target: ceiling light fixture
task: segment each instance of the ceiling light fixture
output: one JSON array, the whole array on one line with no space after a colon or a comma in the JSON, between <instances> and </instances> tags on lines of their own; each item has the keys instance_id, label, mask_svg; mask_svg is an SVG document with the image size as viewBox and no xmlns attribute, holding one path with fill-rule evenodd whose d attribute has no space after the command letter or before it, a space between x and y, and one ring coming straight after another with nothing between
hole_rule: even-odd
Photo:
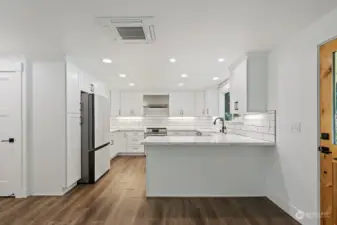
<instances>
[{"instance_id":1,"label":"ceiling light fixture","mask_svg":"<svg viewBox=\"0 0 337 225\"><path fill-rule=\"evenodd\" d=\"M226 60L224 58L220 58L219 57L218 62L224 62Z\"/></svg>"},{"instance_id":2,"label":"ceiling light fixture","mask_svg":"<svg viewBox=\"0 0 337 225\"><path fill-rule=\"evenodd\" d=\"M185 74L181 74L181 77L184 78L188 77L188 75L184 73Z\"/></svg>"},{"instance_id":3,"label":"ceiling light fixture","mask_svg":"<svg viewBox=\"0 0 337 225\"><path fill-rule=\"evenodd\" d=\"M214 77L213 79L214 81L219 80L219 77Z\"/></svg>"},{"instance_id":4,"label":"ceiling light fixture","mask_svg":"<svg viewBox=\"0 0 337 225\"><path fill-rule=\"evenodd\" d=\"M175 58L171 58L168 60L172 63L175 63L176 61L176 59Z\"/></svg>"},{"instance_id":5,"label":"ceiling light fixture","mask_svg":"<svg viewBox=\"0 0 337 225\"><path fill-rule=\"evenodd\" d=\"M125 78L127 76L124 74L120 74L118 75L122 78Z\"/></svg>"},{"instance_id":6,"label":"ceiling light fixture","mask_svg":"<svg viewBox=\"0 0 337 225\"><path fill-rule=\"evenodd\" d=\"M129 83L129 86L135 86L135 84L133 83Z\"/></svg>"},{"instance_id":7,"label":"ceiling light fixture","mask_svg":"<svg viewBox=\"0 0 337 225\"><path fill-rule=\"evenodd\" d=\"M102 61L103 63L110 64L112 63L112 60L108 58L103 58Z\"/></svg>"},{"instance_id":8,"label":"ceiling light fixture","mask_svg":"<svg viewBox=\"0 0 337 225\"><path fill-rule=\"evenodd\" d=\"M178 86L184 86L184 83L179 83Z\"/></svg>"}]
</instances>

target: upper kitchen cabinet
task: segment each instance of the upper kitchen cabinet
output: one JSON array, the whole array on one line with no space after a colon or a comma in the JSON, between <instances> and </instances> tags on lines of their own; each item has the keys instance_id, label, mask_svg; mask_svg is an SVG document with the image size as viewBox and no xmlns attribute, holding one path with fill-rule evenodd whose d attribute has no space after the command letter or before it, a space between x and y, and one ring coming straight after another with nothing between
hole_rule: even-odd
<instances>
[{"instance_id":1,"label":"upper kitchen cabinet","mask_svg":"<svg viewBox=\"0 0 337 225\"><path fill-rule=\"evenodd\" d=\"M121 115L124 116L143 116L143 94L138 92L122 92L121 95L120 100L122 104L121 105Z\"/></svg>"},{"instance_id":2,"label":"upper kitchen cabinet","mask_svg":"<svg viewBox=\"0 0 337 225\"><path fill-rule=\"evenodd\" d=\"M205 97L205 92L203 91L199 91L195 93L195 116L206 116L206 112Z\"/></svg>"},{"instance_id":3,"label":"upper kitchen cabinet","mask_svg":"<svg viewBox=\"0 0 337 225\"><path fill-rule=\"evenodd\" d=\"M66 88L67 108L67 113L72 114L80 114L80 82L79 84L80 75L78 69L68 62L66 65Z\"/></svg>"},{"instance_id":4,"label":"upper kitchen cabinet","mask_svg":"<svg viewBox=\"0 0 337 225\"><path fill-rule=\"evenodd\" d=\"M171 93L170 94L170 104L169 102L170 110L170 116L195 116L195 96L194 92L173 92Z\"/></svg>"},{"instance_id":5,"label":"upper kitchen cabinet","mask_svg":"<svg viewBox=\"0 0 337 225\"><path fill-rule=\"evenodd\" d=\"M265 112L267 109L267 69L268 57L267 53L248 53L247 55L239 60L229 68L231 72L230 83L231 88L230 93L231 113L235 113L240 114L248 112Z\"/></svg>"},{"instance_id":6,"label":"upper kitchen cabinet","mask_svg":"<svg viewBox=\"0 0 337 225\"><path fill-rule=\"evenodd\" d=\"M121 105L120 96L120 92L118 91L111 90L110 93L110 116L112 117L116 117L121 116Z\"/></svg>"},{"instance_id":7,"label":"upper kitchen cabinet","mask_svg":"<svg viewBox=\"0 0 337 225\"><path fill-rule=\"evenodd\" d=\"M219 108L218 103L219 105L219 99L218 101L219 96L218 89L216 88L210 88L212 89L207 89L205 92L205 116L218 116L219 114Z\"/></svg>"}]
</instances>

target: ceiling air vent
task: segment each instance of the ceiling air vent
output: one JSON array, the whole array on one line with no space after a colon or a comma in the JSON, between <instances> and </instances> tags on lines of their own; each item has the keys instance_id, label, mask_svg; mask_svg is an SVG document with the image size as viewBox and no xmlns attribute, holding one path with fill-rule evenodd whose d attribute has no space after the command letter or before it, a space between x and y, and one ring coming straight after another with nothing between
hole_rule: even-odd
<instances>
[{"instance_id":1,"label":"ceiling air vent","mask_svg":"<svg viewBox=\"0 0 337 225\"><path fill-rule=\"evenodd\" d=\"M153 17L101 17L96 19L101 27L102 26L106 30L107 30L110 35L112 34L114 41L129 44L147 44L151 43L156 40L154 27L153 23Z\"/></svg>"},{"instance_id":2,"label":"ceiling air vent","mask_svg":"<svg viewBox=\"0 0 337 225\"><path fill-rule=\"evenodd\" d=\"M146 40L145 31L144 33L143 27L118 27L116 28L118 32L120 37L124 40Z\"/></svg>"}]
</instances>

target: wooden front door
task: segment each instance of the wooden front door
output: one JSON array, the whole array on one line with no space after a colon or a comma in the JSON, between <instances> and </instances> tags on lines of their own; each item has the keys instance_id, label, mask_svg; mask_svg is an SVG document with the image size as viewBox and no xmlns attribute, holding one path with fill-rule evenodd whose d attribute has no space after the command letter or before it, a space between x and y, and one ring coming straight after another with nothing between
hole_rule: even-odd
<instances>
[{"instance_id":1,"label":"wooden front door","mask_svg":"<svg viewBox=\"0 0 337 225\"><path fill-rule=\"evenodd\" d=\"M337 106L337 74L335 65L337 62L337 39L320 46L320 130L321 134L320 145L320 193L321 225L337 225L336 215L337 195L334 195L334 188L337 188L334 182L337 172L334 163L334 159L337 158Z\"/></svg>"}]
</instances>

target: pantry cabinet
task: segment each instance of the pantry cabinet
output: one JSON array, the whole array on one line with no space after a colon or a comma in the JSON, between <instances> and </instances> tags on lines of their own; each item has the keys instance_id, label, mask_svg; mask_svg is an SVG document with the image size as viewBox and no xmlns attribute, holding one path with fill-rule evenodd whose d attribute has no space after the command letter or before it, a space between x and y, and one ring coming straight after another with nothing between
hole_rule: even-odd
<instances>
[{"instance_id":1,"label":"pantry cabinet","mask_svg":"<svg viewBox=\"0 0 337 225\"><path fill-rule=\"evenodd\" d=\"M267 71L268 55L265 53L248 53L248 54L230 67L231 74L230 81L231 90L230 92L231 112L234 113L241 114L249 112L265 112L267 109Z\"/></svg>"}]
</instances>

